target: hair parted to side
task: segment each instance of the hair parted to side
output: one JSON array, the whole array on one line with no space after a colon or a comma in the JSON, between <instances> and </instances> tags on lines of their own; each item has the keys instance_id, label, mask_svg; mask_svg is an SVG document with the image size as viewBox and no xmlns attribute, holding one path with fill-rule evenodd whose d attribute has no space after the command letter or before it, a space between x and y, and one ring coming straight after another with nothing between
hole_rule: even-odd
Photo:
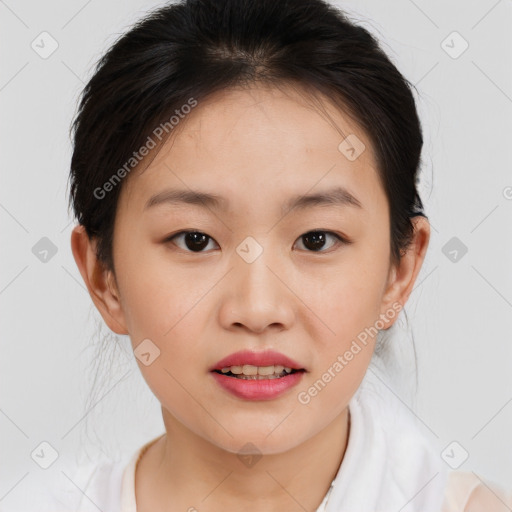
<instances>
[{"instance_id":1,"label":"hair parted to side","mask_svg":"<svg viewBox=\"0 0 512 512\"><path fill-rule=\"evenodd\" d=\"M78 222L84 226L89 237L97 240L98 259L114 272L112 252L113 229L119 193L126 178L103 195L97 193L117 171L133 158L133 152L144 145L151 133L193 100L199 103L213 93L232 87L247 86L257 82L277 87L290 84L333 101L358 122L370 139L376 155L378 170L390 207L391 259L396 263L410 243L413 233L412 217L423 214L423 206L416 187L423 141L421 128L410 84L400 73L367 30L351 22L342 11L323 0L185 0L165 5L148 14L117 40L98 62L93 76L84 88L72 127L73 149L70 173L70 205ZM164 141L172 132L167 131L159 138Z\"/></svg>"}]
</instances>

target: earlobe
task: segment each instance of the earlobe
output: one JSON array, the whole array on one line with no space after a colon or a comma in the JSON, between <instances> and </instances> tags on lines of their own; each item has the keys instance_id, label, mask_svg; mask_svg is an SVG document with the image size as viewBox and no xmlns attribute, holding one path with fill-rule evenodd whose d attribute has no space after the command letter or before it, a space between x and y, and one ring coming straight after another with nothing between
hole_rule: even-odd
<instances>
[{"instance_id":1,"label":"earlobe","mask_svg":"<svg viewBox=\"0 0 512 512\"><path fill-rule=\"evenodd\" d=\"M412 292L418 275L425 259L430 237L430 226L428 220L422 216L416 216L411 219L414 229L414 234L411 243L408 248L404 251L399 264L394 266L390 270L390 276L388 280L386 291L383 297L381 315L386 315L386 311L397 308L398 303L402 309L408 300ZM396 318L395 314L392 319L386 325L386 329L392 326Z\"/></svg>"},{"instance_id":2,"label":"earlobe","mask_svg":"<svg viewBox=\"0 0 512 512\"><path fill-rule=\"evenodd\" d=\"M71 245L73 256L81 274L85 284L94 303L109 328L114 332L118 334L128 334L118 291L111 271L105 268L103 264L98 260L96 250L96 240L89 238L83 225L77 225L73 230L71 236Z\"/></svg>"}]
</instances>

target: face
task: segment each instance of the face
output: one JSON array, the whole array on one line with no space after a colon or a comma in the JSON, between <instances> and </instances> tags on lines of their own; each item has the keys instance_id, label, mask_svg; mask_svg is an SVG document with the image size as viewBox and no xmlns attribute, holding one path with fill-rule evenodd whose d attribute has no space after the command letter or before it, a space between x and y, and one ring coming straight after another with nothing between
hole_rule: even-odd
<instances>
[{"instance_id":1,"label":"face","mask_svg":"<svg viewBox=\"0 0 512 512\"><path fill-rule=\"evenodd\" d=\"M249 90L225 90L194 108L146 169L134 171L123 185L116 215L113 250L119 311L115 314L130 336L139 366L144 378L162 405L163 415L218 447L234 453L249 441L265 454L284 452L316 435L345 410L369 366L375 340L367 331L382 326L383 313L391 324L398 313L387 292L393 269L390 263L390 228L387 198L378 177L375 158L368 138L352 120L329 104L324 104L337 127L295 91L254 87ZM258 352L273 350L292 359L299 372L263 382L210 371L224 358L241 350ZM215 195L218 201L179 201L164 194L177 190ZM353 133L366 147L357 158L349 158L339 143ZM271 366L281 360L276 356L255 366ZM330 195L330 199L305 199L314 195ZM228 366L244 366L242 360Z\"/></svg>"}]
</instances>

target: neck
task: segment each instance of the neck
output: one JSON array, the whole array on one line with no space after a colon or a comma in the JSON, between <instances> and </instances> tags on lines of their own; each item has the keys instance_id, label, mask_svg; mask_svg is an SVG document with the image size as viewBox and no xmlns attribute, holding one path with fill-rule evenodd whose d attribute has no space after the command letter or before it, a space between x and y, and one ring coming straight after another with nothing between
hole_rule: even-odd
<instances>
[{"instance_id":1,"label":"neck","mask_svg":"<svg viewBox=\"0 0 512 512\"><path fill-rule=\"evenodd\" d=\"M243 505L245 512L254 512L264 510L269 512L317 510L339 468L348 444L349 414L347 408L321 431L303 443L283 453L265 455L258 459L249 459L242 463L238 454L226 451L191 431L169 414L163 410L166 434L148 448L136 467L135 487L138 511L171 512L179 510L208 512L222 510L235 510Z\"/></svg>"}]
</instances>

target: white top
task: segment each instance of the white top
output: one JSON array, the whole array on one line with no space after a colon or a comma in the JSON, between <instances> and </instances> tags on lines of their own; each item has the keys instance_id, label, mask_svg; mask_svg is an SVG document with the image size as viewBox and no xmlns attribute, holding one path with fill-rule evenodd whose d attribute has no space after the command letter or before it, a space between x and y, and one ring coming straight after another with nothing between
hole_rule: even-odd
<instances>
[{"instance_id":1,"label":"white top","mask_svg":"<svg viewBox=\"0 0 512 512\"><path fill-rule=\"evenodd\" d=\"M316 512L462 512L466 511L509 512L512 508L512 489L507 493L493 482L479 478L474 472L451 471L440 455L438 447L429 441L412 412L404 406L392 391L374 375L375 367L370 369L349 404L350 428L347 448L341 464L328 492ZM123 462L102 464L94 467L81 467L73 479L80 489L76 494L73 507L62 507L62 501L55 501L51 510L87 512L101 510L111 512L136 512L135 481L136 465L145 451L162 436L158 436L137 449L130 458ZM41 507L42 502L38 501L37 510L46 510ZM471 509L464 508L471 503Z\"/></svg>"}]
</instances>

